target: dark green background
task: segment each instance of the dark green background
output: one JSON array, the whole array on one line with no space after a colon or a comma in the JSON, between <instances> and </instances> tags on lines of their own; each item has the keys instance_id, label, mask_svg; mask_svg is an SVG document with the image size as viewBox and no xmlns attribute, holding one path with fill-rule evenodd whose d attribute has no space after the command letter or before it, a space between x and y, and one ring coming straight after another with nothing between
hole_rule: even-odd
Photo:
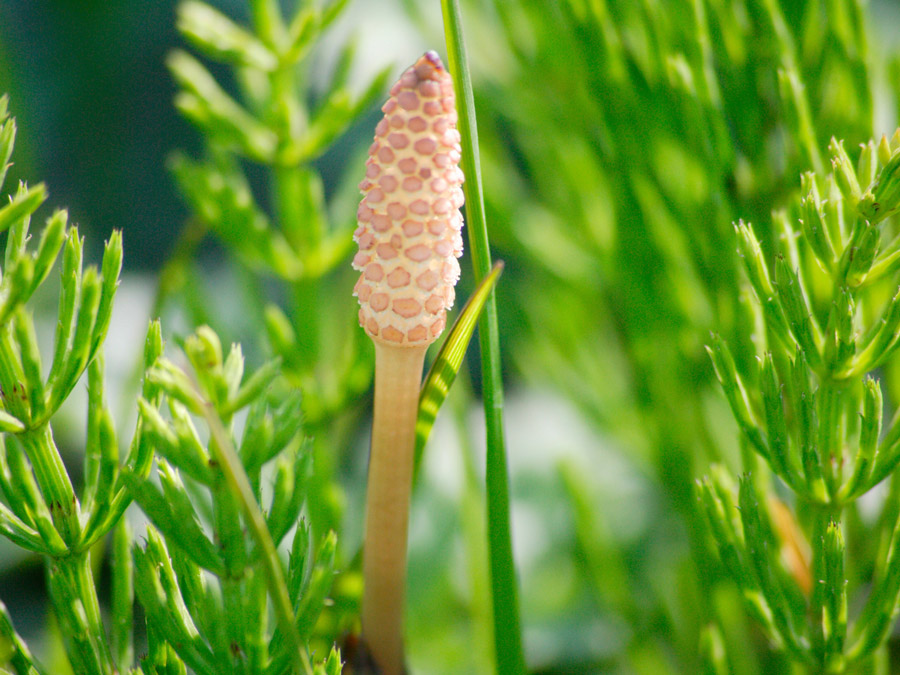
<instances>
[{"instance_id":1,"label":"dark green background","mask_svg":"<svg viewBox=\"0 0 900 675\"><path fill-rule=\"evenodd\" d=\"M174 17L175 2L167 0L102 2L98 1L0 1L0 91L9 93L11 112L20 122L11 180L45 180L53 207L68 207L72 220L80 226L93 253L113 228L124 230L126 269L157 268L164 259L186 213L165 168L165 159L174 147L190 147L196 136L176 115L172 103L175 87L164 65L165 55L178 43Z\"/></svg>"}]
</instances>

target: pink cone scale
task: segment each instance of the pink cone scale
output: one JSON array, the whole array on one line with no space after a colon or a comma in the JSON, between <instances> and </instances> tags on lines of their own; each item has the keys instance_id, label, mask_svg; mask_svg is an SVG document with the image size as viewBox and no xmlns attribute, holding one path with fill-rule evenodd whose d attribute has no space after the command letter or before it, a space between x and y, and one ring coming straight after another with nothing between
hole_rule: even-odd
<instances>
[{"instance_id":1,"label":"pink cone scale","mask_svg":"<svg viewBox=\"0 0 900 675\"><path fill-rule=\"evenodd\" d=\"M428 345L440 335L446 323L446 311L452 307L455 297L454 287L459 277L458 257L462 255L462 172L459 167L460 141L452 80L435 52L429 51L402 75L382 108L385 117L378 123L366 166L366 174L359 186L364 196L358 208L358 227L353 237L359 247L352 266L362 273L353 291L359 302L359 323L374 340L409 346Z\"/></svg>"}]
</instances>

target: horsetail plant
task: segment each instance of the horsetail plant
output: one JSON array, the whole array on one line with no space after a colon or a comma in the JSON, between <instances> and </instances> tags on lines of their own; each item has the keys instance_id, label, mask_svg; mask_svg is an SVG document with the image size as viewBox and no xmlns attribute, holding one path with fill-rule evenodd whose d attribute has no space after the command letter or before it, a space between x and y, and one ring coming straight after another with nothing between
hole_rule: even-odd
<instances>
[{"instance_id":1,"label":"horsetail plant","mask_svg":"<svg viewBox=\"0 0 900 675\"><path fill-rule=\"evenodd\" d=\"M800 666L821 673L876 672L900 599L898 500L900 493L900 415L885 423L881 374L897 367L890 359L900 345L900 293L896 293L900 245L893 216L900 205L900 135L863 144L854 163L840 141L831 140L831 173L805 173L801 181L802 196L789 212L774 213L775 229L782 236L773 260L748 223L736 225L739 252L759 305L758 372L740 373L724 341L715 336L708 352L740 430L747 470L736 492L721 466L699 484L698 494L724 565L739 586L753 615L762 623L774 645ZM890 486L881 501L881 514L873 524L860 517L857 500L890 477ZM856 560L866 560L864 568L845 566L845 548L852 543ZM857 616L847 608L862 606Z\"/></svg>"},{"instance_id":2,"label":"horsetail plant","mask_svg":"<svg viewBox=\"0 0 900 675\"><path fill-rule=\"evenodd\" d=\"M140 411L157 452L159 487L126 474L128 486L152 522L144 546L134 546L135 587L148 621L148 653L144 661L146 672L173 672L165 669L189 667L194 673L314 673L307 645L332 584L336 536L327 532L317 544L307 522L300 518L313 459L296 423L300 415L300 395L280 379L276 360L245 377L242 350L234 345L225 357L217 334L203 326L184 342L192 375L162 357L148 370L147 377L158 396L155 402L141 398ZM276 548L296 525L286 575ZM334 650L315 672L340 673L340 655ZM235 416L248 407L249 412L239 444L231 431ZM203 419L211 440L204 446L193 419ZM263 487L272 484L264 513L257 504L264 503ZM157 407L165 398L168 420ZM270 631L267 617L271 611L277 620Z\"/></svg>"},{"instance_id":3,"label":"horsetail plant","mask_svg":"<svg viewBox=\"0 0 900 675\"><path fill-rule=\"evenodd\" d=\"M110 637L104 627L91 568L91 547L114 528L131 499L121 478L117 434L106 400L102 347L107 333L122 260L121 236L115 231L105 246L101 268L83 267L83 241L74 226L68 226L66 211L55 211L47 220L35 251L28 248L31 217L47 197L43 184L29 188L23 183L0 212L0 222L7 235L0 287L0 490L0 532L16 544L44 557L50 595L65 639L67 654L76 672L105 675L117 672L120 657L130 653L131 635L116 625ZM88 405L83 487L78 494L54 439L52 418L86 372ZM61 282L53 355L47 371L42 363L35 322L26 304L48 275L62 249ZM20 673L41 673L3 608L2 636L12 644L9 663ZM0 98L0 184L6 173L15 137L15 122L8 117L6 96ZM123 465L136 475L146 476L153 450L146 444L139 425ZM156 357L158 326L150 325L147 358ZM117 597L128 587L128 583L115 584Z\"/></svg>"},{"instance_id":4,"label":"horsetail plant","mask_svg":"<svg viewBox=\"0 0 900 675\"><path fill-rule=\"evenodd\" d=\"M453 305L462 249L460 208L463 202L459 136L452 80L435 52L427 52L393 85L369 153L365 178L359 186L365 195L358 209L359 227L354 236L360 248L352 263L361 274L354 291L360 303L359 322L375 345L375 399L366 509L362 619L363 639L376 665L386 675L404 673L402 626L408 515L421 381L426 349L444 330L447 310Z\"/></svg>"},{"instance_id":5,"label":"horsetail plant","mask_svg":"<svg viewBox=\"0 0 900 675\"><path fill-rule=\"evenodd\" d=\"M47 197L43 184L30 188L23 183L0 213L7 235L0 293L0 534L44 558L50 598L64 639L65 657L74 672L89 675L192 673L211 675L222 673L339 675L342 664L336 648L314 664L308 643L331 588L336 539L333 532L318 535L300 516L312 463L300 420L300 395L281 379L277 358L245 377L242 351L235 345L225 357L217 334L203 326L184 342L190 374L165 357L159 322L149 324L143 359L145 369L134 436L125 457L120 460L117 430L106 400L102 352L122 261L121 236L114 232L106 246L100 269L83 266L83 241L62 210L50 215L34 252L28 246L31 215ZM87 371L87 416L83 487L78 491L63 462L52 431L53 417ZM33 319L25 304L47 276L62 249L60 297L52 362L45 374ZM14 628L6 607L0 604L0 671L26 675L50 673L34 657ZM105 628L91 564L91 548L113 530L111 621ZM3 96L0 101L0 180L6 169L16 132ZM135 499L151 520L144 545L135 545L124 512ZM134 595L145 609L147 649L135 664ZM276 546L294 531L286 574ZM247 409L240 444L234 438L235 417ZM205 433L199 431L194 418L205 420Z\"/></svg>"},{"instance_id":6,"label":"horsetail plant","mask_svg":"<svg viewBox=\"0 0 900 675\"><path fill-rule=\"evenodd\" d=\"M179 30L204 56L234 70L234 87L219 79L200 60L182 50L173 54L168 62L181 90L175 104L204 135L207 156L198 161L179 154L172 164L175 176L196 217L185 231L185 242L202 229L213 231L244 266L245 279L270 287L272 276L283 282L285 302L266 307L263 318L272 350L281 357L288 377L303 391L305 422L313 441L316 471L310 485L309 514L312 525L321 532L339 526L340 491L330 479L336 470L347 439L340 434L348 413L370 384L371 356L358 343L361 332L345 333L342 318L333 316L333 293L344 292L333 266L348 254L353 227L344 227L338 198L327 204L317 160L383 88L385 71L373 78L360 97L351 93L345 81L353 59L352 43L342 51L330 85L322 92L315 91L311 50L346 3L298 3L292 17L270 0L253 0L250 25L244 28L198 0L190 0L179 5ZM484 377L484 403L488 434L488 503L498 668L511 672L524 672L509 525L509 493L502 425L502 395L496 310L491 292L481 300L486 309L480 335ZM466 103L460 111L460 132L474 179L468 183L470 222L480 224L468 230L477 283L493 284L478 172L474 111L457 7L443 2L450 70ZM437 399L431 396L451 380L435 372L435 387L426 386L421 405L433 412ZM248 177L248 166L256 165L271 199L259 199ZM164 276L174 278L190 251L187 245ZM420 423L419 446L430 425ZM207 303L198 314L205 323ZM469 340L460 338L451 349Z\"/></svg>"}]
</instances>

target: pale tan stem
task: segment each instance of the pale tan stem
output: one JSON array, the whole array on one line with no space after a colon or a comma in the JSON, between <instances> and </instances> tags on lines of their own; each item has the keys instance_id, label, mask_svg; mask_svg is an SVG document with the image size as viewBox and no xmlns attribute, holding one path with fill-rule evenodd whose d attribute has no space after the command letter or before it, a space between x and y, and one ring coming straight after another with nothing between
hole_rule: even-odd
<instances>
[{"instance_id":1,"label":"pale tan stem","mask_svg":"<svg viewBox=\"0 0 900 675\"><path fill-rule=\"evenodd\" d=\"M364 574L365 586L362 609L362 634L373 658L383 675L401 675L404 671L402 632L406 562L408 518L418 402L426 345L410 346L393 346L374 340L376 357L374 415L368 479L364 555Z\"/></svg>"}]
</instances>

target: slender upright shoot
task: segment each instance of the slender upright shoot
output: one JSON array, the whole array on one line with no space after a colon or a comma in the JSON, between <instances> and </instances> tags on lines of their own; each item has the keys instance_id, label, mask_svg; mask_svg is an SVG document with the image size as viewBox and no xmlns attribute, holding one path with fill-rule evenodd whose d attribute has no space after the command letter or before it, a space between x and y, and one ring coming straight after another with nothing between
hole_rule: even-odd
<instances>
[{"instance_id":1,"label":"slender upright shoot","mask_svg":"<svg viewBox=\"0 0 900 675\"><path fill-rule=\"evenodd\" d=\"M428 52L404 73L392 89L370 150L365 179L359 184L364 196L358 211L359 227L354 236L360 248L352 264L362 273L354 291L360 303L359 322L374 342L376 354L374 414L367 497L364 560L365 587L362 611L363 639L383 675L398 675L404 671L402 620L406 564L407 528L419 394L425 351L444 329L447 311L453 304L462 248L460 207L463 201L459 137L453 84L436 53Z\"/></svg>"},{"instance_id":2,"label":"slender upright shoot","mask_svg":"<svg viewBox=\"0 0 900 675\"><path fill-rule=\"evenodd\" d=\"M495 655L497 671L506 675L524 674L526 670L522 641L517 582L512 547L508 469L503 421L504 404L496 297L492 292L486 302L483 316L479 323L479 343L481 355L483 395L486 430L486 481L489 558L491 574ZM469 179L466 185L468 227L468 236L476 283L480 283L491 271L491 260L481 179L476 117L473 92L458 0L442 0L442 4L449 68L458 88L461 101L459 112L463 169Z\"/></svg>"}]
</instances>

